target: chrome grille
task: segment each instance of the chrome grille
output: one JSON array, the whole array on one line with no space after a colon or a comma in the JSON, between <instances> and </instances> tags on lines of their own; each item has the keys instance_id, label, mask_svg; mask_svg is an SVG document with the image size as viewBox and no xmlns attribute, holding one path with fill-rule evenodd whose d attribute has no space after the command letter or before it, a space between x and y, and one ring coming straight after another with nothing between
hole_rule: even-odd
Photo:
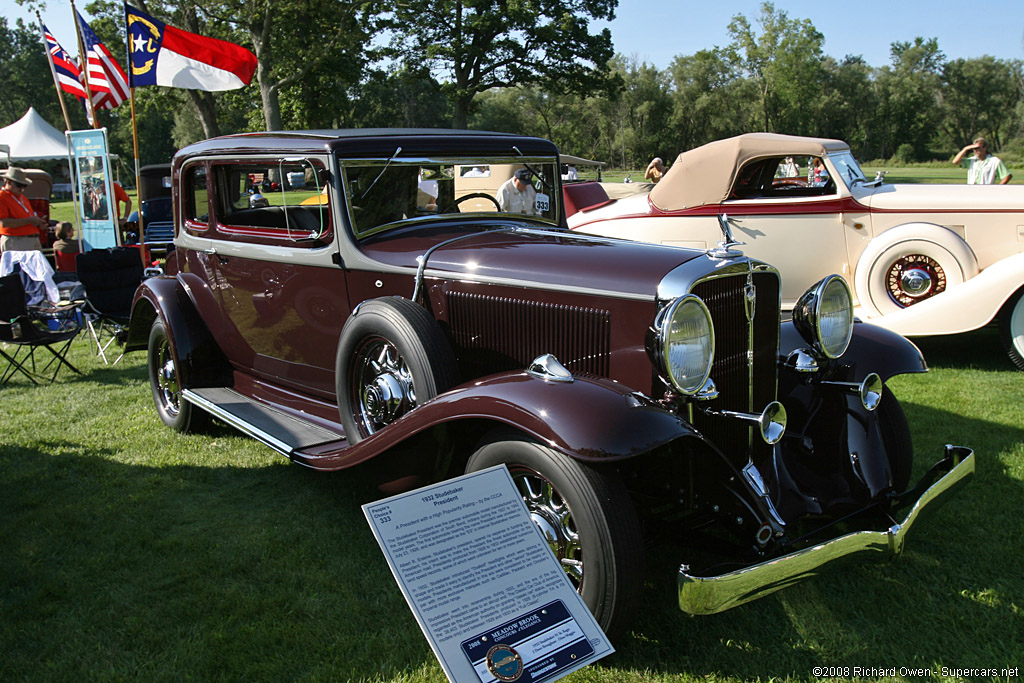
<instances>
[{"instance_id":1,"label":"chrome grille","mask_svg":"<svg viewBox=\"0 0 1024 683\"><path fill-rule=\"evenodd\" d=\"M490 373L524 368L539 355L551 352L574 374L584 373L605 377L609 376L611 322L609 311L605 310L459 292L449 292L447 297L448 319L452 340L466 376L478 376Z\"/></svg>"},{"instance_id":2,"label":"chrome grille","mask_svg":"<svg viewBox=\"0 0 1024 683\"><path fill-rule=\"evenodd\" d=\"M776 396L777 353L779 329L780 284L776 273L769 271L752 273L752 282L756 289L753 323L747 321L745 295L747 276L746 272L700 281L690 289L707 304L715 329L716 349L711 374L720 396L708 405L715 410L729 410L759 414ZM769 448L760 438L752 439L750 429L740 429L734 420L707 416L695 410L694 425L727 454L746 454L751 446L756 450Z\"/></svg>"}]
</instances>

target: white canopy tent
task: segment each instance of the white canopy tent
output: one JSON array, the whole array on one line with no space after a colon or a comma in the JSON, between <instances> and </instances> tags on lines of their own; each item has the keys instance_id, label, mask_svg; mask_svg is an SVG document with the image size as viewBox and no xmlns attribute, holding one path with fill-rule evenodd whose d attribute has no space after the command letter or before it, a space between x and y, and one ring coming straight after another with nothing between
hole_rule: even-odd
<instances>
[{"instance_id":1,"label":"white canopy tent","mask_svg":"<svg viewBox=\"0 0 1024 683\"><path fill-rule=\"evenodd\" d=\"M18 121L0 130L0 144L10 146L9 158L11 163L24 160L51 159L68 159L68 149L65 135L44 120L34 107L30 107L26 114Z\"/></svg>"}]
</instances>

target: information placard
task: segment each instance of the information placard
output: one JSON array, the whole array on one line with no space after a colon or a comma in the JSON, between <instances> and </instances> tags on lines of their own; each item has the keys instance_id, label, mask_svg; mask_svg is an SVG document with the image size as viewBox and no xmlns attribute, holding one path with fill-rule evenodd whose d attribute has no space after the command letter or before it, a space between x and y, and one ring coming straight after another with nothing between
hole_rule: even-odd
<instances>
[{"instance_id":1,"label":"information placard","mask_svg":"<svg viewBox=\"0 0 1024 683\"><path fill-rule=\"evenodd\" d=\"M506 468L502 465L362 506L365 516L414 615L449 679L461 683L490 683L494 681L540 682L556 679L615 651L576 591L530 516Z\"/></svg>"},{"instance_id":2,"label":"information placard","mask_svg":"<svg viewBox=\"0 0 1024 683\"><path fill-rule=\"evenodd\" d=\"M120 241L117 219L117 206L112 185L113 181L107 151L106 129L91 129L80 131L66 131L69 144L71 170L77 180L78 211L84 250L100 249L118 246Z\"/></svg>"}]
</instances>

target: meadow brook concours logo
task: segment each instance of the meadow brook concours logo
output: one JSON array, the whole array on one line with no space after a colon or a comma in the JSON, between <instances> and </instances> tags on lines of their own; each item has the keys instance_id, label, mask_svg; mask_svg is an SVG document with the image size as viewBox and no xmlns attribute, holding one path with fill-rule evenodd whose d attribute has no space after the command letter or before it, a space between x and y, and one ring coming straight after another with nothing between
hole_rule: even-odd
<instances>
[{"instance_id":1,"label":"meadow brook concours logo","mask_svg":"<svg viewBox=\"0 0 1024 683\"><path fill-rule=\"evenodd\" d=\"M497 644L490 649L486 656L486 665L491 674L500 681L506 682L518 680L523 672L523 665L521 657L511 645Z\"/></svg>"}]
</instances>

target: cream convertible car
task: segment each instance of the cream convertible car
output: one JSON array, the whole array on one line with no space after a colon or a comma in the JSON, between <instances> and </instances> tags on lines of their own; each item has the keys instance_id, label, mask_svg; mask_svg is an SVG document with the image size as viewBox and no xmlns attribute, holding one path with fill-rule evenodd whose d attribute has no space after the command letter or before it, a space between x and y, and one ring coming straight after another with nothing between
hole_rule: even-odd
<instances>
[{"instance_id":1,"label":"cream convertible car","mask_svg":"<svg viewBox=\"0 0 1024 683\"><path fill-rule=\"evenodd\" d=\"M1024 370L1024 186L894 185L866 179L846 143L836 140L757 133L717 141L681 154L661 182L649 193L611 201L594 184L566 185L567 206L582 208L567 219L571 228L589 233L706 249L730 237L745 244L744 253L774 264L783 274L783 307L791 309L806 288L829 273L840 272L853 284L858 317L910 337L965 332L999 320L1003 341L1013 362Z\"/></svg>"}]
</instances>

